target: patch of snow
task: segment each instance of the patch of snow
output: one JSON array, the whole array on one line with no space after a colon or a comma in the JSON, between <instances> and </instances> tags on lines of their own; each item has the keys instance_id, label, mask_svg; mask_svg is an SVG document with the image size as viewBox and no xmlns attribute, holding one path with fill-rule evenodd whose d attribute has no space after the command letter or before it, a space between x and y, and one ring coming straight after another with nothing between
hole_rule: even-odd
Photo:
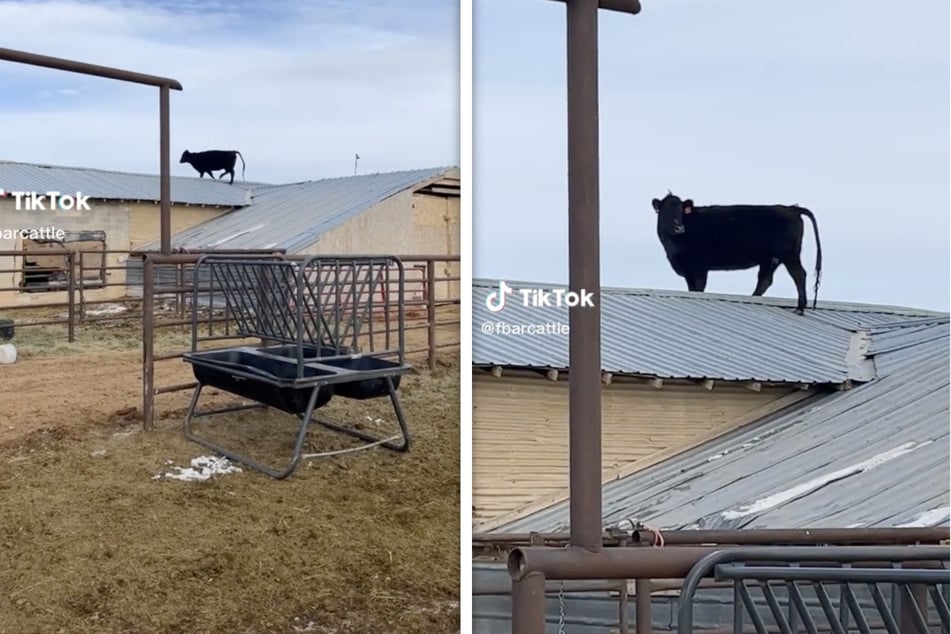
<instances>
[{"instance_id":1,"label":"patch of snow","mask_svg":"<svg viewBox=\"0 0 951 634\"><path fill-rule=\"evenodd\" d=\"M214 476L242 472L240 468L234 465L226 457L200 456L192 459L190 468L172 467L177 472L168 472L153 476L152 480L161 478L188 481L205 481ZM168 460L165 464L170 464L174 461Z\"/></svg>"},{"instance_id":2,"label":"patch of snow","mask_svg":"<svg viewBox=\"0 0 951 634\"><path fill-rule=\"evenodd\" d=\"M103 304L98 306L88 307L85 311L87 315L109 315L122 313L127 311L128 307L118 304Z\"/></svg>"},{"instance_id":3,"label":"patch of snow","mask_svg":"<svg viewBox=\"0 0 951 634\"><path fill-rule=\"evenodd\" d=\"M921 513L911 521L898 525L897 528L926 527L930 527L938 525L942 522L951 519L951 507L939 507L941 508L932 509Z\"/></svg>"},{"instance_id":4,"label":"patch of snow","mask_svg":"<svg viewBox=\"0 0 951 634\"><path fill-rule=\"evenodd\" d=\"M311 632L316 630L317 624L313 621L308 620L306 623L302 623L302 619L299 617L295 617L294 620L296 622L292 629L296 632Z\"/></svg>"},{"instance_id":5,"label":"patch of snow","mask_svg":"<svg viewBox=\"0 0 951 634\"><path fill-rule=\"evenodd\" d=\"M807 494L835 481L872 469L932 442L928 441L917 443L912 441L890 450L883 452L863 461L836 471L822 475L790 488L770 495L734 510L722 511L721 516L726 520L736 519L765 511Z\"/></svg>"},{"instance_id":6,"label":"patch of snow","mask_svg":"<svg viewBox=\"0 0 951 634\"><path fill-rule=\"evenodd\" d=\"M96 305L90 306L85 309L85 314L91 316L114 315L129 311L127 306L115 303L108 303L106 304ZM59 316L63 318L68 318L68 313L61 313Z\"/></svg>"}]
</instances>

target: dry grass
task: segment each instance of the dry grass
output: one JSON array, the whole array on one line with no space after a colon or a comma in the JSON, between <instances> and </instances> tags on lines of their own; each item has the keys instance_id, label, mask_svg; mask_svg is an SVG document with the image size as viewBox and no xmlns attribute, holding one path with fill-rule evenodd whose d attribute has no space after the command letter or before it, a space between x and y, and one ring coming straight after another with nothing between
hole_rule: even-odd
<instances>
[{"instance_id":1,"label":"dry grass","mask_svg":"<svg viewBox=\"0 0 951 634\"><path fill-rule=\"evenodd\" d=\"M457 632L459 579L459 366L456 359L431 374L426 370L405 376L399 391L414 443L409 453L397 454L381 448L304 462L290 478L280 482L248 469L200 483L152 478L174 466L187 466L192 457L212 454L181 436L181 410L170 412L151 433L112 415L121 405L110 401L110 389L100 390L98 415L85 410L71 421L53 409L27 426L35 431L0 447L0 633L39 632L254 632ZM254 449L255 456L277 466L287 460L295 425L287 415L246 413L213 419L205 435ZM319 414L376 427L374 420L393 420L387 398L356 402L336 398ZM142 344L119 327L101 330L65 349L74 365L90 350L134 350ZM40 330L16 333L25 360L7 368L28 371L30 363L43 364L51 351ZM73 385L36 385L36 393L19 395L25 405L32 399L70 398L70 394L93 389L78 372ZM320 427L313 427L308 438L308 451L346 446L350 442Z\"/></svg>"}]
</instances>

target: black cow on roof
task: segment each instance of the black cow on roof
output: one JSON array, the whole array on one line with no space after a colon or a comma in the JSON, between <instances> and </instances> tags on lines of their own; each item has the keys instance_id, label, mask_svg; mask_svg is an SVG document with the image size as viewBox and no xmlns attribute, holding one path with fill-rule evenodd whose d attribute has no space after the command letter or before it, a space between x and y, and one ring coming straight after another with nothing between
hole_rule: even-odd
<instances>
[{"instance_id":1,"label":"black cow on roof","mask_svg":"<svg viewBox=\"0 0 951 634\"><path fill-rule=\"evenodd\" d=\"M199 152L191 152L186 149L181 156L180 163L189 163L200 175L200 179L206 172L213 180L215 171L224 170L218 179L222 179L226 174L230 174L231 178L228 184L233 184L235 174L234 170L237 156L241 158L242 166L242 179L244 179L245 163L242 155L237 150L211 150Z\"/></svg>"},{"instance_id":2,"label":"black cow on roof","mask_svg":"<svg viewBox=\"0 0 951 634\"><path fill-rule=\"evenodd\" d=\"M729 205L695 206L691 199L683 200L669 192L663 199L652 199L652 205L657 213L657 233L673 270L687 281L688 290L704 292L709 271L743 270L759 266L758 280L753 296L761 296L772 285L774 272L780 264L784 265L795 283L798 294L796 313L802 315L806 306L806 273L800 258L803 235L802 215L808 217L813 225L817 249L813 309L816 305L821 273L822 251L816 219L811 211L797 205Z\"/></svg>"}]
</instances>

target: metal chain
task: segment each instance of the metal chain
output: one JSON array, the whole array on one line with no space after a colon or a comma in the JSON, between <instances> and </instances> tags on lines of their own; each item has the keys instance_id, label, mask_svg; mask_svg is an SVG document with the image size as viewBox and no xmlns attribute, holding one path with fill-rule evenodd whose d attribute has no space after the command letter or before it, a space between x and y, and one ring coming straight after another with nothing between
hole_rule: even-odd
<instances>
[{"instance_id":1,"label":"metal chain","mask_svg":"<svg viewBox=\"0 0 951 634\"><path fill-rule=\"evenodd\" d=\"M559 634L565 634L565 614L564 591L564 584L563 580L560 584L558 597L559 603L559 610L560 614L559 619Z\"/></svg>"}]
</instances>

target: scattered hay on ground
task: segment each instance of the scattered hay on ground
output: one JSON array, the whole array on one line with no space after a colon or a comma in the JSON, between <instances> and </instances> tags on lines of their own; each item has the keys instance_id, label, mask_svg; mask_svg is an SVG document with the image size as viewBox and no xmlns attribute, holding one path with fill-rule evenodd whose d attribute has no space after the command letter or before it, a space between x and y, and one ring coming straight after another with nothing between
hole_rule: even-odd
<instances>
[{"instance_id":1,"label":"scattered hay on ground","mask_svg":"<svg viewBox=\"0 0 951 634\"><path fill-rule=\"evenodd\" d=\"M72 419L35 420L30 435L2 441L0 458L0 632L276 632L459 632L459 369L457 360L431 374L426 370L406 376L400 391L414 443L407 455L379 448L306 462L287 480L277 481L248 469L195 482L153 477L210 452L182 438L180 411L146 434L128 420L135 415L100 389L98 411L92 402ZM252 445L265 459L286 460L294 423L278 413L260 419L246 412L232 425L214 422L206 435L250 443L262 434L268 441ZM320 414L371 425L391 418L388 400L354 401L336 399ZM80 370L73 385L36 385L36 394L20 394L24 414L30 399L44 399L50 392L69 401L70 392L92 389ZM309 451L344 446L349 442L317 426L309 436Z\"/></svg>"}]
</instances>

